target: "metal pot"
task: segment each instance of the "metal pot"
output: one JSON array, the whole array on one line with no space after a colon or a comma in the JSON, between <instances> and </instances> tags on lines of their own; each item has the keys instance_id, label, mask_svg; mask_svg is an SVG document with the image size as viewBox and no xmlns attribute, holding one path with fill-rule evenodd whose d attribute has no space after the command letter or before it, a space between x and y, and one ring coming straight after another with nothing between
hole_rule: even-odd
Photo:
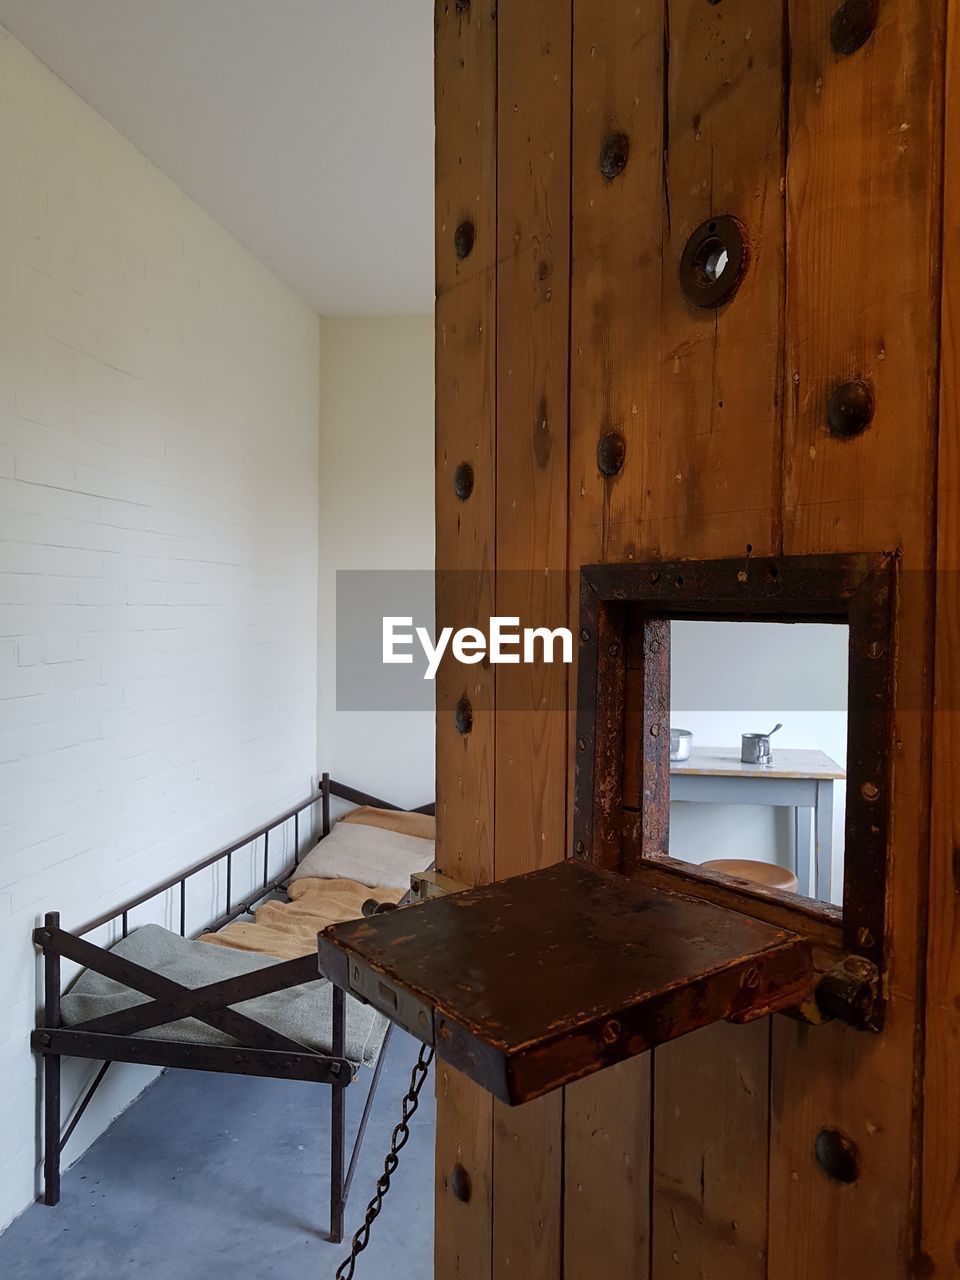
<instances>
[{"instance_id":1,"label":"metal pot","mask_svg":"<svg viewBox=\"0 0 960 1280\"><path fill-rule=\"evenodd\" d=\"M684 729L670 727L670 753L669 757L671 761L685 761L691 756L693 735L691 731Z\"/></svg>"}]
</instances>

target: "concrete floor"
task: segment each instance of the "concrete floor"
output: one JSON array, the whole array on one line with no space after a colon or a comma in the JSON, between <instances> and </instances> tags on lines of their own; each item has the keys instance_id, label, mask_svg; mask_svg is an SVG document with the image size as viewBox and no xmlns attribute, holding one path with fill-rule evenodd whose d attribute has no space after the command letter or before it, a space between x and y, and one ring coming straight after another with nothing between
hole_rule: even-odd
<instances>
[{"instance_id":1,"label":"concrete floor","mask_svg":"<svg viewBox=\"0 0 960 1280\"><path fill-rule=\"evenodd\" d=\"M337 1247L328 1243L329 1090L321 1085L178 1071L167 1071L64 1175L62 1201L57 1208L33 1205L0 1236L0 1275L5 1280L101 1280L121 1274L132 1280L332 1280L373 1191L419 1046L403 1032L394 1032L346 1213L347 1242ZM432 1275L433 1203L434 1076L431 1072L390 1192L357 1267L355 1280L427 1280ZM352 1139L372 1073L364 1069L357 1084L347 1090L348 1144Z\"/></svg>"}]
</instances>

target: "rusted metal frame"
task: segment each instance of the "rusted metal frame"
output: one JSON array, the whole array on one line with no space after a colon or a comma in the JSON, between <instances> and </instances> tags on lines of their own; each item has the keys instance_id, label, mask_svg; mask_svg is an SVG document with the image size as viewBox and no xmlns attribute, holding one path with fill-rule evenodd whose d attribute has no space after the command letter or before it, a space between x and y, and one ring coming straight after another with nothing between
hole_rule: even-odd
<instances>
[{"instance_id":1,"label":"rusted metal frame","mask_svg":"<svg viewBox=\"0 0 960 1280\"><path fill-rule=\"evenodd\" d=\"M301 1046L294 1052L235 1045L214 1045L195 1042L163 1040L146 1037L118 1036L61 1028L56 1030L35 1030L31 1037L32 1048L47 1060L52 1056L64 1056L104 1061L133 1063L142 1065L306 1081L334 1085L338 1093L352 1082L353 1065L346 1059L312 1052Z\"/></svg>"},{"instance_id":2,"label":"rusted metal frame","mask_svg":"<svg viewBox=\"0 0 960 1280\"><path fill-rule=\"evenodd\" d=\"M843 920L844 946L849 953L861 956L883 971L886 945L886 905L890 857L889 847L892 788L894 713L894 672L898 584L895 561L890 561L889 570L880 567L866 578L850 602L848 694L849 711Z\"/></svg>"},{"instance_id":3,"label":"rusted metal frame","mask_svg":"<svg viewBox=\"0 0 960 1280\"><path fill-rule=\"evenodd\" d=\"M779 620L841 620L847 615L850 601L872 575L887 568L896 557L883 553L820 555L661 562L646 564L610 564L585 566L580 570L602 602L635 604L670 617L697 617L747 620L762 617Z\"/></svg>"},{"instance_id":4,"label":"rusted metal frame","mask_svg":"<svg viewBox=\"0 0 960 1280\"><path fill-rule=\"evenodd\" d=\"M760 887L755 883L673 857L649 859L637 868L641 858L641 848L634 834L639 830L639 811L625 809L625 827L624 850L625 864L635 869L625 874L641 875L645 883L693 895L783 929L795 930L803 935L814 949L815 965L820 972L834 962L843 951L842 908L829 904L817 903L777 889Z\"/></svg>"},{"instance_id":5,"label":"rusted metal frame","mask_svg":"<svg viewBox=\"0 0 960 1280\"><path fill-rule=\"evenodd\" d=\"M61 1083L61 1056L57 1053L48 1053L44 1058L44 1203L53 1206L60 1201L60 1165ZM43 1035L54 1035L61 1026L61 973L60 956L55 949L44 950L44 988ZM44 916L44 928L52 932L59 929L60 917L58 912L50 912Z\"/></svg>"},{"instance_id":6,"label":"rusted metal frame","mask_svg":"<svg viewBox=\"0 0 960 1280\"><path fill-rule=\"evenodd\" d=\"M394 1023L388 1023L379 1052L371 1083L367 1094L344 1181L343 1192L344 1205L348 1199L362 1146L368 1122L385 1062L388 1048L394 1027Z\"/></svg>"},{"instance_id":7,"label":"rusted metal frame","mask_svg":"<svg viewBox=\"0 0 960 1280\"><path fill-rule=\"evenodd\" d=\"M251 914L254 907L272 894L285 889L290 879L293 868L287 868L279 877L262 886L254 895L246 895L243 900L233 908L222 915L201 931L205 934L218 932L227 924L245 915Z\"/></svg>"},{"instance_id":8,"label":"rusted metal frame","mask_svg":"<svg viewBox=\"0 0 960 1280\"><path fill-rule=\"evenodd\" d=\"M154 1002L108 1016L107 1021L136 1012L139 1019L158 1008L156 993L162 987L166 995L189 999L211 989L187 989L86 941L84 936L120 918L124 938L129 934L129 912L171 889L179 888L180 935L186 937L186 883L189 878L227 858L229 875L232 854L294 818L294 861L277 880L264 886L261 892L229 911L205 931L211 931L248 912L254 904L283 886L300 860L299 815L321 801L323 837L330 833L330 796L397 811L400 807L335 781L323 773L319 793L282 814L267 824L122 906L84 925L75 935L61 930L59 912L46 913L43 929L34 931L34 941L43 949L45 991L42 1027L31 1034L31 1047L44 1057L44 1203L56 1206L60 1197L60 1155L113 1061L327 1083L334 1085L334 1097L353 1080L353 1067L346 1059L316 1053L227 1008L200 1019L241 1041L242 1047L214 1046L107 1033L60 1026L61 955L140 990L139 980L153 987ZM61 1059L62 1055L102 1061L102 1065L62 1136L60 1130L61 1094ZM343 1207L382 1070L386 1036L368 1094L342 1197ZM294 986L314 979L314 957L309 956L305 975L284 985ZM219 985L221 1002L251 998L223 988L225 984ZM413 812L435 813L435 804L426 804ZM264 1037L281 1049L262 1047ZM261 1044L244 1044L251 1036ZM200 1016L193 1009L183 1016Z\"/></svg>"},{"instance_id":9,"label":"rusted metal frame","mask_svg":"<svg viewBox=\"0 0 960 1280\"><path fill-rule=\"evenodd\" d=\"M620 810L621 775L623 755L623 708L626 671L626 621L623 609L604 607L586 580L581 581L580 654L574 819L574 853L577 858L612 870L619 869L622 825Z\"/></svg>"},{"instance_id":10,"label":"rusted metal frame","mask_svg":"<svg viewBox=\"0 0 960 1280\"><path fill-rule=\"evenodd\" d=\"M73 1030L102 1032L113 1034L133 1034L191 1017L204 1020L206 1014L315 980L316 972L313 954L308 955L195 988L183 988L175 995L119 1010L73 1025Z\"/></svg>"},{"instance_id":11,"label":"rusted metal frame","mask_svg":"<svg viewBox=\"0 0 960 1280\"><path fill-rule=\"evenodd\" d=\"M246 909L283 885L299 862L299 815L319 802L322 809L322 833L325 837L330 831L330 798L335 797L357 805L367 805L399 812L403 808L375 796L331 779L328 773L323 773L319 793L286 811L268 823L191 866L183 872L138 895L114 910L102 915L73 931L78 936L82 937L117 920L126 920L134 909L175 888L180 888L180 933L186 935L186 881L274 831L291 819L295 819L295 857L273 881L264 885L261 893L247 898L237 909L228 911L213 924L202 931L208 932L246 913ZM432 812L436 806L428 804L412 812Z\"/></svg>"},{"instance_id":12,"label":"rusted metal frame","mask_svg":"<svg viewBox=\"0 0 960 1280\"><path fill-rule=\"evenodd\" d=\"M102 1063L93 1080L88 1087L62 1135L59 1143L60 1151L62 1152L96 1094L112 1063L108 1060Z\"/></svg>"},{"instance_id":13,"label":"rusted metal frame","mask_svg":"<svg viewBox=\"0 0 960 1280\"><path fill-rule=\"evenodd\" d=\"M594 636L602 630L604 613L627 614L627 644L636 653L633 631L641 628L645 653L647 629L655 619L682 617L743 620L848 622L850 629L848 754L848 801L843 923L829 904L780 903L767 892L747 891L740 882L670 860L659 865L658 872L699 897L710 884L709 898L742 910L744 899L759 918L772 918L761 907L772 902L777 920L809 937L812 931L830 935L827 945L864 958L883 971L892 757L893 686L898 556L892 553L856 554L588 566L582 569L581 601ZM578 702L578 780L574 856L589 859L598 806L609 819L622 769L599 753L598 707L603 705L599 646L582 642L580 679L587 693ZM645 683L643 738L644 811L624 811L622 789L616 797L623 828L621 870L648 877L656 864L647 858L654 827L667 828L669 809L669 737L649 733L663 708L646 706L648 697L657 702L669 684ZM646 770L651 769L655 782L666 776L666 787L648 786ZM878 1003L870 1025L879 1026L883 1007ZM579 768L581 757L591 769L588 788L587 771ZM609 832L599 848L608 856Z\"/></svg>"},{"instance_id":14,"label":"rusted metal frame","mask_svg":"<svg viewBox=\"0 0 960 1280\"><path fill-rule=\"evenodd\" d=\"M342 1090L334 1090L331 1096L330 1203L330 1241L339 1244L343 1238L346 1193L344 1179L345 1142L345 1097ZM334 1055L342 1057L344 1053L346 1032L346 1006L345 991L333 984L332 991L332 1047ZM316 962L310 957L314 967Z\"/></svg>"},{"instance_id":15,"label":"rusted metal frame","mask_svg":"<svg viewBox=\"0 0 960 1280\"><path fill-rule=\"evenodd\" d=\"M261 837L269 830L275 829L317 803L321 796L317 794L291 808L268 823L191 866L184 871L143 892L114 910L102 915L73 931L78 936L82 937L130 913L136 908L175 888L181 888L181 921L185 926L185 907L184 902L185 882L189 879L249 845ZM331 789L338 785L331 783Z\"/></svg>"},{"instance_id":16,"label":"rusted metal frame","mask_svg":"<svg viewBox=\"0 0 960 1280\"><path fill-rule=\"evenodd\" d=\"M402 807L355 788L331 780L330 785L330 794L338 798L359 806L369 806L399 812L404 811Z\"/></svg>"},{"instance_id":17,"label":"rusted metal frame","mask_svg":"<svg viewBox=\"0 0 960 1280\"><path fill-rule=\"evenodd\" d=\"M50 950L155 999L177 997L185 993L192 994L189 989L112 951L108 951L59 928L45 927L34 931L34 942L46 952ZM253 1048L268 1049L283 1052L302 1052L305 1046L232 1009L217 1009L193 1014L201 1021Z\"/></svg>"},{"instance_id":18,"label":"rusted metal frame","mask_svg":"<svg viewBox=\"0 0 960 1280\"><path fill-rule=\"evenodd\" d=\"M643 802L640 819L641 857L667 857L669 850L669 793L670 693L670 624L668 619L649 615L642 620L640 643L642 699L641 735L642 751L641 781ZM625 860L621 853L621 870ZM622 810L619 818L623 824Z\"/></svg>"},{"instance_id":19,"label":"rusted metal frame","mask_svg":"<svg viewBox=\"0 0 960 1280\"><path fill-rule=\"evenodd\" d=\"M321 838L325 838L330 833L331 827L330 809L331 783L329 773L323 772L321 779Z\"/></svg>"}]
</instances>

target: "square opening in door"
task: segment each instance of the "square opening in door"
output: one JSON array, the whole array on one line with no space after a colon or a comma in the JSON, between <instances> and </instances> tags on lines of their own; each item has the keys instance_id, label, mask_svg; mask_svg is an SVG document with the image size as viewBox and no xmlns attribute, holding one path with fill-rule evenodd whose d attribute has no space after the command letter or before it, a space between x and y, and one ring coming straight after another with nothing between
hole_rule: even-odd
<instances>
[{"instance_id":1,"label":"square opening in door","mask_svg":"<svg viewBox=\"0 0 960 1280\"><path fill-rule=\"evenodd\" d=\"M839 905L842 899L846 778L849 626L845 624L678 620L670 622L670 800L668 849L672 856L781 890Z\"/></svg>"},{"instance_id":2,"label":"square opening in door","mask_svg":"<svg viewBox=\"0 0 960 1280\"><path fill-rule=\"evenodd\" d=\"M582 569L573 856L741 909L829 941L880 966L883 962L888 863L898 562L893 554L859 554L589 566Z\"/></svg>"}]
</instances>

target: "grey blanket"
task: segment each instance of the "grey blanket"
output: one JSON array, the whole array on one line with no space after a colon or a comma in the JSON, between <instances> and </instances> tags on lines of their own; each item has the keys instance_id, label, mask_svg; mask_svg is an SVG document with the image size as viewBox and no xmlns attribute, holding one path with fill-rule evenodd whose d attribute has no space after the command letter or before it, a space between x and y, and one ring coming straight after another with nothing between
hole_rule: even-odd
<instances>
[{"instance_id":1,"label":"grey blanket","mask_svg":"<svg viewBox=\"0 0 960 1280\"><path fill-rule=\"evenodd\" d=\"M137 929L110 949L115 953L191 989L278 964L282 961L187 939L151 923ZM237 1010L315 1051L332 1053L332 991L327 979L318 980L252 999L234 1006ZM150 998L88 968L78 978L62 1001L62 1021L69 1026L135 1005L146 1003ZM370 1064L376 1057L388 1024L380 1014L348 996L346 1002L346 1057L355 1064ZM197 1020L189 1018L135 1034L148 1038L216 1044L234 1044L229 1036Z\"/></svg>"}]
</instances>

